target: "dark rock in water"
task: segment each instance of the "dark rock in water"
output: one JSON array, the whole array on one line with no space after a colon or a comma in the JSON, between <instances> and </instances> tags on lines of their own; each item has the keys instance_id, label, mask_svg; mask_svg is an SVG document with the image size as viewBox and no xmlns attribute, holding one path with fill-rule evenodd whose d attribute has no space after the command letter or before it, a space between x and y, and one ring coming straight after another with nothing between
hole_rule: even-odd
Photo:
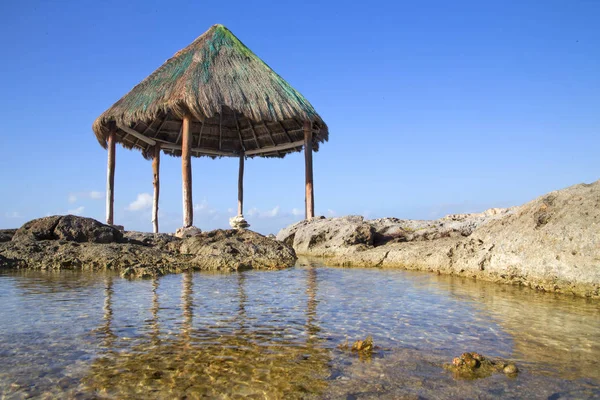
<instances>
[{"instance_id":1,"label":"dark rock in water","mask_svg":"<svg viewBox=\"0 0 600 400\"><path fill-rule=\"evenodd\" d=\"M53 216L30 221L17 230L11 241L0 243L0 268L63 269L118 270L126 277L147 277L190 270L219 270L232 271L242 269L279 269L293 266L296 259L295 252L290 246L248 230L220 230L202 233L197 236L181 239L171 235L134 232L123 233L111 226L103 224L93 219L74 216Z\"/></svg>"},{"instance_id":2,"label":"dark rock in water","mask_svg":"<svg viewBox=\"0 0 600 400\"><path fill-rule=\"evenodd\" d=\"M373 350L373 341L372 336L368 336L363 340L358 340L354 342L351 349L352 351L363 352L372 352Z\"/></svg>"},{"instance_id":3,"label":"dark rock in water","mask_svg":"<svg viewBox=\"0 0 600 400\"><path fill-rule=\"evenodd\" d=\"M18 229L4 229L0 230L0 243L11 241L17 230Z\"/></svg>"},{"instance_id":4,"label":"dark rock in water","mask_svg":"<svg viewBox=\"0 0 600 400\"><path fill-rule=\"evenodd\" d=\"M498 359L493 360L474 352L467 352L453 359L451 364L444 364L443 367L448 370L452 371L456 379L475 379L488 377L494 373L499 373L503 372L508 375L514 375L518 372L518 368L514 364L508 363L504 360Z\"/></svg>"}]
</instances>

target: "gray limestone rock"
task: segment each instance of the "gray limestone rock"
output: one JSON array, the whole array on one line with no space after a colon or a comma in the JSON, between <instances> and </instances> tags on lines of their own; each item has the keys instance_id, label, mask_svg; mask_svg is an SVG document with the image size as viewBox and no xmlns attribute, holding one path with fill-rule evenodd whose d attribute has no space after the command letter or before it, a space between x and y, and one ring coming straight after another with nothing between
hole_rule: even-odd
<instances>
[{"instance_id":1,"label":"gray limestone rock","mask_svg":"<svg viewBox=\"0 0 600 400\"><path fill-rule=\"evenodd\" d=\"M329 257L328 263L349 266L371 266L410 269L452 274L499 282L523 285L543 290L600 298L600 180L591 184L581 184L547 194L524 205L507 209L491 209L477 214L456 214L432 221L406 220L387 218L368 221L356 216L303 221L283 229L276 238L293 246L299 255Z\"/></svg>"},{"instance_id":2,"label":"gray limestone rock","mask_svg":"<svg viewBox=\"0 0 600 400\"><path fill-rule=\"evenodd\" d=\"M174 236L180 238L184 238L196 236L202 232L200 229L194 226L189 226L191 227L182 227L176 230Z\"/></svg>"}]
</instances>

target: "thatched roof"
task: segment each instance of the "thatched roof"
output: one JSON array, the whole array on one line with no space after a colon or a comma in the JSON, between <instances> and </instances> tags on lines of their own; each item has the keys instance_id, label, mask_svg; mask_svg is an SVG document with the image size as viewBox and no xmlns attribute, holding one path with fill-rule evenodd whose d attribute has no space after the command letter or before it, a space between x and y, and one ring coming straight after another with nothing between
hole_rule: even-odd
<instances>
[{"instance_id":1,"label":"thatched roof","mask_svg":"<svg viewBox=\"0 0 600 400\"><path fill-rule=\"evenodd\" d=\"M225 156L243 153L249 156L281 157L287 153L301 150L303 137L303 121L311 121L313 129L313 148L318 151L318 143L328 140L328 127L310 103L250 50L223 25L215 25L188 46L177 53L96 119L93 125L94 132L100 144L106 149L108 133L113 129L116 133L116 141L128 148L138 148L147 158L151 155L155 143L160 143L165 153L180 155L182 118L186 114L191 115L192 155Z\"/></svg>"}]
</instances>

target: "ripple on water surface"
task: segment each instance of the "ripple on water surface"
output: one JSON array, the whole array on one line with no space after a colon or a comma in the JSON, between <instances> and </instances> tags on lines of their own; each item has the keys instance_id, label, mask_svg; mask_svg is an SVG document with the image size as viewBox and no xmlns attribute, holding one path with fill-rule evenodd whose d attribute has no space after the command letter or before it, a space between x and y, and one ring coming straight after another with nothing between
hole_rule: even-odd
<instances>
[{"instance_id":1,"label":"ripple on water surface","mask_svg":"<svg viewBox=\"0 0 600 400\"><path fill-rule=\"evenodd\" d=\"M114 275L73 272L1 272L0 283L0 395L17 398L29 396L130 397L162 398L210 396L272 398L396 398L420 396L438 398L504 397L509 398L582 398L600 396L600 350L598 341L600 310L598 302L445 276L390 270L328 268L316 262L301 261L296 268L274 272L251 271L233 274L201 273L164 276L160 279L128 281ZM500 374L474 381L457 380L440 366L465 351L476 351L489 356L515 360L523 372L513 379ZM371 334L378 348L372 357L361 359L337 347L347 340L353 341Z\"/></svg>"}]
</instances>

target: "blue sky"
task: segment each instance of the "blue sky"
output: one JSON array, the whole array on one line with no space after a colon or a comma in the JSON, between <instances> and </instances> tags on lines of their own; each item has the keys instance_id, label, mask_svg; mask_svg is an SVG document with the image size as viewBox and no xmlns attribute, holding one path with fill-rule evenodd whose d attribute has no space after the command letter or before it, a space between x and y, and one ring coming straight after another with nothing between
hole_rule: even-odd
<instances>
[{"instance_id":1,"label":"blue sky","mask_svg":"<svg viewBox=\"0 0 600 400\"><path fill-rule=\"evenodd\" d=\"M330 139L314 157L316 214L324 215L362 214L368 217L436 218L448 213L470 212L521 204L549 191L600 178L600 25L600 2L590 0L556 1L422 1L320 2L254 1L203 2L115 1L6 1L0 4L0 42L3 54L0 71L2 121L0 128L1 227L16 227L35 217L74 212L104 221L105 209L106 151L99 146L90 128L95 118L166 60L217 22L224 24L252 50L310 100L330 127ZM267 234L304 217L304 170L302 153L279 160L250 159L246 164L245 213L254 230ZM226 227L237 201L237 159L193 159L193 190L196 225L203 229ZM115 222L133 230L152 230L147 195L152 193L151 165L138 152L117 148ZM161 231L172 231L181 225L181 161L164 155L161 167Z\"/></svg>"}]
</instances>

